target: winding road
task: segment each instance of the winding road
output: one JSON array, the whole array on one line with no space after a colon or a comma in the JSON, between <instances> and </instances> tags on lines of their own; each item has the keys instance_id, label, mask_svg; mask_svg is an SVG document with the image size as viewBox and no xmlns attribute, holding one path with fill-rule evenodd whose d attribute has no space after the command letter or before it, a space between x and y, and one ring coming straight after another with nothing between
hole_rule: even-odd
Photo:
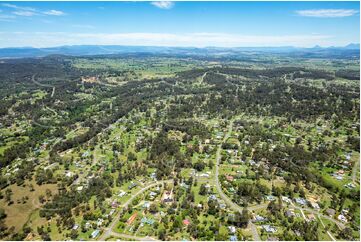
<instances>
[{"instance_id":1,"label":"winding road","mask_svg":"<svg viewBox=\"0 0 361 242\"><path fill-rule=\"evenodd\" d=\"M243 208L240 206L232 202L232 201L223 191L221 185L219 181L219 168L221 157L222 145L230 136L232 131L233 125L234 120L232 119L228 127L228 130L224 137L222 142L218 145L218 148L216 154L216 167L215 178L216 186L218 193L220 196L231 209L240 213L242 213ZM256 242L261 240L258 233L256 226L249 219L248 226L250 227L252 234L253 238ZM262 205L258 205L248 210L256 210L254 209L259 207L268 206L263 204Z\"/></svg>"},{"instance_id":2,"label":"winding road","mask_svg":"<svg viewBox=\"0 0 361 242\"><path fill-rule=\"evenodd\" d=\"M122 213L118 212L116 216L113 219L109 226L105 229L104 230L103 234L100 236L98 240L103 241L112 235L138 240L156 240L150 237L140 237L124 234L116 233L112 231L115 226L119 220ZM122 206L123 208L128 207L128 206L135 198L149 189L155 186L173 182L173 180L171 179L169 180L158 181L150 184L144 187L140 190L131 196Z\"/></svg>"}]
</instances>

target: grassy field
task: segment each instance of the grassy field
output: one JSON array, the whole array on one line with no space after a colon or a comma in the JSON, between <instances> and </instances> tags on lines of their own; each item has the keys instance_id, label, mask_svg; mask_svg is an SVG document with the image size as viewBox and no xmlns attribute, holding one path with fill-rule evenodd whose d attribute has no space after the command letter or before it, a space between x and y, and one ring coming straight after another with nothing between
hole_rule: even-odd
<instances>
[{"instance_id":1,"label":"grassy field","mask_svg":"<svg viewBox=\"0 0 361 242\"><path fill-rule=\"evenodd\" d=\"M40 195L45 195L46 189L50 189L54 195L57 190L56 184L48 184L39 186L34 182L32 182L33 188L34 186L35 191L31 191L28 185L29 183L25 187L14 184L9 186L13 193L12 198L13 204L9 205L2 199L0 202L0 207L4 208L5 212L7 215L5 222L8 227L14 226L16 231L22 228L22 227L28 220L32 212L38 208L40 204L38 199ZM29 198L25 203L19 203L16 201L21 199L26 196Z\"/></svg>"}]
</instances>

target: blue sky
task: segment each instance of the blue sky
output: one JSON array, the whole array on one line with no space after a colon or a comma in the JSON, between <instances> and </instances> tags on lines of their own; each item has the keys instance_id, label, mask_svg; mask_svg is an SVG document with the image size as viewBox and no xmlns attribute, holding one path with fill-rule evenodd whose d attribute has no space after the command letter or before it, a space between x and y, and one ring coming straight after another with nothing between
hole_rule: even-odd
<instances>
[{"instance_id":1,"label":"blue sky","mask_svg":"<svg viewBox=\"0 0 361 242\"><path fill-rule=\"evenodd\" d=\"M293 46L310 47L315 45L328 46L342 46L351 43L359 43L360 29L359 2L165 2L136 2L0 2L0 47L18 47L23 46L46 47L50 46L92 44L175 46L221 46L225 47L242 46Z\"/></svg>"}]
</instances>

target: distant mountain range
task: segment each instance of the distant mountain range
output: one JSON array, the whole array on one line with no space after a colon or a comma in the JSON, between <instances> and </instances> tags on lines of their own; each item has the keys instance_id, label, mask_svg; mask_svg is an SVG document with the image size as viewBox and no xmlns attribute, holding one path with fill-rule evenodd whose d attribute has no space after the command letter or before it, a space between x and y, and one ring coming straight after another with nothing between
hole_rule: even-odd
<instances>
[{"instance_id":1,"label":"distant mountain range","mask_svg":"<svg viewBox=\"0 0 361 242\"><path fill-rule=\"evenodd\" d=\"M73 56L96 55L122 54L129 53L148 53L155 54L188 55L206 55L219 56L230 55L238 53L261 52L266 52L282 54L291 52L293 53L314 54L318 53L322 54L333 53L341 53L345 52L348 54L352 53L354 54L359 52L360 48L360 44L355 44L353 43L343 47L329 47L325 48L318 46L311 48L302 48L289 46L277 47L234 47L230 48L216 47L207 47L203 48L189 47L168 47L146 46L129 46L107 45L80 45L64 46L44 48L23 47L5 48L0 48L0 58L12 58L35 57L42 57L50 55L68 55Z\"/></svg>"}]
</instances>

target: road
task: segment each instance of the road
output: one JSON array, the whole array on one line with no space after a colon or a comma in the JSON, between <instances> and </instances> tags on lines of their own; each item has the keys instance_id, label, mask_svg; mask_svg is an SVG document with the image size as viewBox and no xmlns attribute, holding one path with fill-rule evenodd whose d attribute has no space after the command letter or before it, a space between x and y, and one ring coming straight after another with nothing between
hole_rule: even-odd
<instances>
[{"instance_id":1,"label":"road","mask_svg":"<svg viewBox=\"0 0 361 242\"><path fill-rule=\"evenodd\" d=\"M231 209L240 213L242 213L243 208L240 206L232 202L232 201L223 191L221 185L219 181L219 168L221 157L222 145L230 136L232 131L233 125L233 121L235 120L231 120L229 126L228 125L228 130L224 137L222 142L218 145L218 147L216 155L216 165L215 180L216 186L218 193L220 196ZM248 226L250 227L253 237L253 238L256 242L261 240L258 234L258 232L256 226L249 220ZM261 205L257 205L251 210L255 210L256 207L261 207L266 205L263 204Z\"/></svg>"},{"instance_id":2,"label":"road","mask_svg":"<svg viewBox=\"0 0 361 242\"><path fill-rule=\"evenodd\" d=\"M360 167L360 161L358 158L354 165L352 172L352 182L355 184L359 183L357 181L356 183L357 172Z\"/></svg>"},{"instance_id":3,"label":"road","mask_svg":"<svg viewBox=\"0 0 361 242\"><path fill-rule=\"evenodd\" d=\"M208 71L204 73L201 78L201 82L203 82L205 77L206 77L206 76L208 72Z\"/></svg>"},{"instance_id":4,"label":"road","mask_svg":"<svg viewBox=\"0 0 361 242\"><path fill-rule=\"evenodd\" d=\"M326 232L331 239L331 240L336 241L335 239L329 231L326 231ZM321 224L325 230L326 227L325 224L324 225L322 218L321 220L320 215L318 215L319 221L320 219Z\"/></svg>"},{"instance_id":5,"label":"road","mask_svg":"<svg viewBox=\"0 0 361 242\"><path fill-rule=\"evenodd\" d=\"M140 237L126 234L118 233L111 231L110 234L111 236L123 238L131 240L144 241L159 241L151 237Z\"/></svg>"},{"instance_id":6,"label":"road","mask_svg":"<svg viewBox=\"0 0 361 242\"><path fill-rule=\"evenodd\" d=\"M165 180L161 181L158 181L150 184L144 187L136 193L131 196L122 206L123 208L128 207L128 206L135 198L149 189L155 186L167 183L173 182L173 180ZM104 241L107 238L113 233L114 234L112 231L115 225L116 225L120 218L121 214L119 211L116 216L113 219L109 226L105 229L104 230L103 234L100 236L98 240ZM142 240L145 238L135 237L137 236L133 236L131 237L138 238L137 240ZM115 233L118 234L120 236L124 237L123 234L121 234ZM130 236L132 235L127 235Z\"/></svg>"},{"instance_id":7,"label":"road","mask_svg":"<svg viewBox=\"0 0 361 242\"><path fill-rule=\"evenodd\" d=\"M336 224L339 228L344 229L345 227L345 225L341 222L335 219L321 213L320 212L310 208L304 208L297 206L293 204L293 207L302 211L302 210L312 213L316 214L321 217L331 221Z\"/></svg>"}]
</instances>

